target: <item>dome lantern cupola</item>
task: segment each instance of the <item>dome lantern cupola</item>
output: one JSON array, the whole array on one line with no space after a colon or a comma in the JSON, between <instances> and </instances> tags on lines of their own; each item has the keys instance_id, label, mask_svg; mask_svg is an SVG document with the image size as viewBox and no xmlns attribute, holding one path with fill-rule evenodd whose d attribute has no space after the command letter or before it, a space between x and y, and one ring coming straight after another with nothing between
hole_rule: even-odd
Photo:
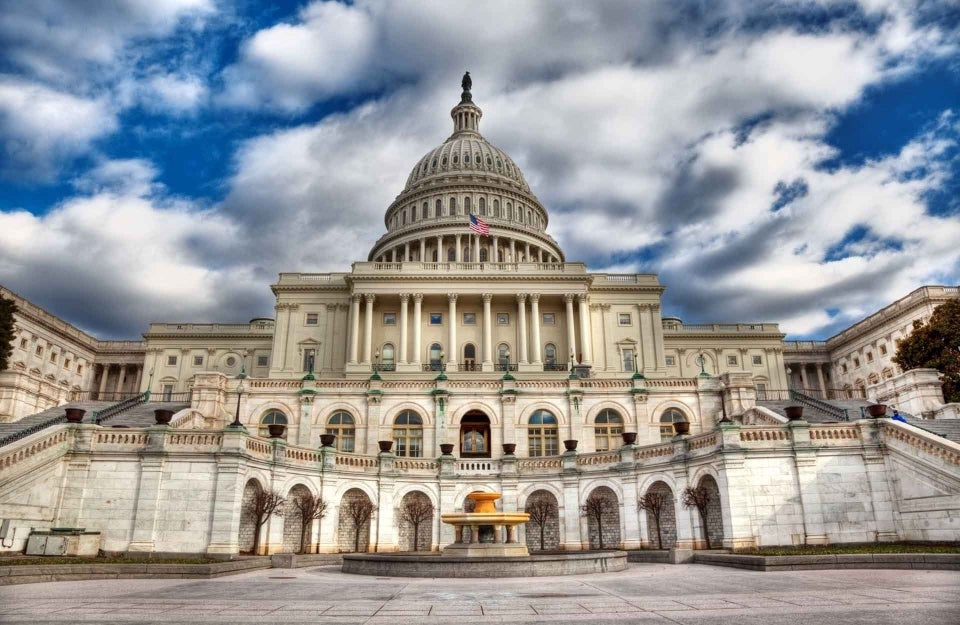
<instances>
[{"instance_id":1,"label":"dome lantern cupola","mask_svg":"<svg viewBox=\"0 0 960 625\"><path fill-rule=\"evenodd\" d=\"M465 133L479 134L479 120L482 116L482 112L480 108L473 103L471 90L472 86L472 80L468 71L464 75L462 82L463 91L461 95L461 102L451 110L451 116L454 122L454 135Z\"/></svg>"}]
</instances>

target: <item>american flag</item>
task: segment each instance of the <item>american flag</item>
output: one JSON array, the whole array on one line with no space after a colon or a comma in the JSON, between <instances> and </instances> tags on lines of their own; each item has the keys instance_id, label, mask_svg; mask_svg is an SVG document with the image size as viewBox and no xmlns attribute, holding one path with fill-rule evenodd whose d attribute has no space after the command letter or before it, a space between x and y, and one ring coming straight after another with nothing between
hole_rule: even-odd
<instances>
[{"instance_id":1,"label":"american flag","mask_svg":"<svg viewBox=\"0 0 960 625\"><path fill-rule=\"evenodd\" d=\"M485 221L475 215L472 214L469 216L470 220L470 229L479 235L484 236L489 236L489 226Z\"/></svg>"}]
</instances>

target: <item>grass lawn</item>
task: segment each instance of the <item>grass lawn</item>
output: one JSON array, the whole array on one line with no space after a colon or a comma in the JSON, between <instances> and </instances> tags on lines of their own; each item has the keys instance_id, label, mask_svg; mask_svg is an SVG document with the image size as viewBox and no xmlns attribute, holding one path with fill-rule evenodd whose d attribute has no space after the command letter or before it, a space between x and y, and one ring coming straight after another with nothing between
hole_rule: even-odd
<instances>
[{"instance_id":1,"label":"grass lawn","mask_svg":"<svg viewBox=\"0 0 960 625\"><path fill-rule=\"evenodd\" d=\"M772 547L756 549L738 550L734 553L742 555L782 556L795 555L826 555L849 554L946 553L960 553L960 543L871 543L867 544L832 545L818 546L792 546Z\"/></svg>"}]
</instances>

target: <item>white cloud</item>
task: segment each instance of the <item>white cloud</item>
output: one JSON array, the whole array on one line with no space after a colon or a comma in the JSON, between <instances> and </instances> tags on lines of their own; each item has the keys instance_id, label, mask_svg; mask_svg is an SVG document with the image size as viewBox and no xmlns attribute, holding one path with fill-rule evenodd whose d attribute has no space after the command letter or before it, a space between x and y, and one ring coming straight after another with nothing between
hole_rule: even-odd
<instances>
[{"instance_id":1,"label":"white cloud","mask_svg":"<svg viewBox=\"0 0 960 625\"><path fill-rule=\"evenodd\" d=\"M24 176L42 179L52 179L61 160L86 152L95 140L113 131L117 127L116 112L106 99L85 99L51 89L41 85L17 79L0 77L0 135L3 139L0 149L1 158L0 176Z\"/></svg>"},{"instance_id":2,"label":"white cloud","mask_svg":"<svg viewBox=\"0 0 960 625\"><path fill-rule=\"evenodd\" d=\"M207 84L198 76L163 73L154 75L143 82L141 101L146 108L158 112L167 112L178 115L188 114L195 111L205 103L208 93Z\"/></svg>"}]
</instances>

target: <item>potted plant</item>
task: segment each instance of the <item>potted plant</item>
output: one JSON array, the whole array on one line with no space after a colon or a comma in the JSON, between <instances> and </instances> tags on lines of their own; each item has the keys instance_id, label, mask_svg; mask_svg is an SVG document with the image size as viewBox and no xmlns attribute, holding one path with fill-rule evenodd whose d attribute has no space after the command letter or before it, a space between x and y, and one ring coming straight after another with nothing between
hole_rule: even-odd
<instances>
[{"instance_id":1,"label":"potted plant","mask_svg":"<svg viewBox=\"0 0 960 625\"><path fill-rule=\"evenodd\" d=\"M803 412L803 406L793 405L795 406L788 406L784 408L785 414L789 420L801 420Z\"/></svg>"},{"instance_id":2,"label":"potted plant","mask_svg":"<svg viewBox=\"0 0 960 625\"><path fill-rule=\"evenodd\" d=\"M502 443L502 447L504 455L514 455L516 448L516 443Z\"/></svg>"},{"instance_id":3,"label":"potted plant","mask_svg":"<svg viewBox=\"0 0 960 625\"><path fill-rule=\"evenodd\" d=\"M571 452L576 451L578 440L573 439L569 439L563 441L566 451Z\"/></svg>"},{"instance_id":4,"label":"potted plant","mask_svg":"<svg viewBox=\"0 0 960 625\"><path fill-rule=\"evenodd\" d=\"M631 445L635 444L637 437L637 432L622 432L621 435L624 445Z\"/></svg>"},{"instance_id":5,"label":"potted plant","mask_svg":"<svg viewBox=\"0 0 960 625\"><path fill-rule=\"evenodd\" d=\"M334 443L336 436L337 435L329 433L325 433L320 435L320 441L322 447L333 447Z\"/></svg>"},{"instance_id":6,"label":"potted plant","mask_svg":"<svg viewBox=\"0 0 960 625\"><path fill-rule=\"evenodd\" d=\"M284 424L268 424L268 431L271 438L282 438L286 427Z\"/></svg>"},{"instance_id":7,"label":"potted plant","mask_svg":"<svg viewBox=\"0 0 960 625\"><path fill-rule=\"evenodd\" d=\"M84 415L86 411L84 409L76 408L65 408L65 415L68 422L73 423L78 423L82 422Z\"/></svg>"},{"instance_id":8,"label":"potted plant","mask_svg":"<svg viewBox=\"0 0 960 625\"><path fill-rule=\"evenodd\" d=\"M443 455L452 455L453 447L454 449L454 444L450 443L443 443L439 445Z\"/></svg>"},{"instance_id":9,"label":"potted plant","mask_svg":"<svg viewBox=\"0 0 960 625\"><path fill-rule=\"evenodd\" d=\"M866 406L866 410L872 418L880 418L886 416L887 406L884 404L874 404Z\"/></svg>"},{"instance_id":10,"label":"potted plant","mask_svg":"<svg viewBox=\"0 0 960 625\"><path fill-rule=\"evenodd\" d=\"M393 440L384 440L382 441L378 441L378 445L380 453L388 453L392 450Z\"/></svg>"},{"instance_id":11,"label":"potted plant","mask_svg":"<svg viewBox=\"0 0 960 625\"><path fill-rule=\"evenodd\" d=\"M169 425L172 419L174 413L172 410L164 409L155 409L154 412L155 421L157 425Z\"/></svg>"},{"instance_id":12,"label":"potted plant","mask_svg":"<svg viewBox=\"0 0 960 625\"><path fill-rule=\"evenodd\" d=\"M673 425L676 435L688 435L690 430L690 423L686 421L675 421Z\"/></svg>"}]
</instances>

